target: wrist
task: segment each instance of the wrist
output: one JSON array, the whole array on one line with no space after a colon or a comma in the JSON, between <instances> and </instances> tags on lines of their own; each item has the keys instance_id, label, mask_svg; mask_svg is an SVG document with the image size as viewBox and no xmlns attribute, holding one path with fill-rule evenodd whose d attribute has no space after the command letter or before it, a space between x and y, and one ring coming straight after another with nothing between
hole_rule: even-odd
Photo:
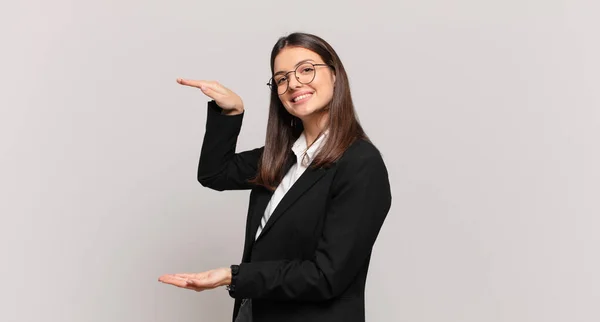
<instances>
[{"instance_id":1,"label":"wrist","mask_svg":"<svg viewBox=\"0 0 600 322\"><path fill-rule=\"evenodd\" d=\"M230 267L226 267L228 268L224 268L225 272L225 277L223 282L222 285L230 285L232 281L232 271Z\"/></svg>"},{"instance_id":2,"label":"wrist","mask_svg":"<svg viewBox=\"0 0 600 322\"><path fill-rule=\"evenodd\" d=\"M222 110L221 114L225 115L229 115L229 116L242 114L244 111L244 109L243 108L237 109L238 108L234 109L228 109L230 110L222 109Z\"/></svg>"}]
</instances>

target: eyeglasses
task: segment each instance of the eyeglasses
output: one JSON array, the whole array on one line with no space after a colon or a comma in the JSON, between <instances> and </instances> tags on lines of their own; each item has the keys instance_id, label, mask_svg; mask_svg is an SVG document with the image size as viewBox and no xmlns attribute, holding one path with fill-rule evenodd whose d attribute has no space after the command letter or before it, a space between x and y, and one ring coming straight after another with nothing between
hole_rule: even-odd
<instances>
[{"instance_id":1,"label":"eyeglasses","mask_svg":"<svg viewBox=\"0 0 600 322\"><path fill-rule=\"evenodd\" d=\"M311 83L314 79L316 74L316 66L331 66L327 64L314 64L309 62L305 62L298 66L295 70L287 72L284 74L278 74L271 78L267 84L272 91L277 91L278 95L281 95L285 93L289 87L289 81L288 74L293 73L297 81L302 84L307 84Z\"/></svg>"}]
</instances>

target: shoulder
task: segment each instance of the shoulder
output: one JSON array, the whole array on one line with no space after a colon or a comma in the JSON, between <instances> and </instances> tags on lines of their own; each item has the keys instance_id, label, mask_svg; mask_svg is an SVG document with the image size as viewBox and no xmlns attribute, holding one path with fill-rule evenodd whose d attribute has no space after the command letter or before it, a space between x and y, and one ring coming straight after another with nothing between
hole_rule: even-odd
<instances>
[{"instance_id":1,"label":"shoulder","mask_svg":"<svg viewBox=\"0 0 600 322\"><path fill-rule=\"evenodd\" d=\"M366 139L356 139L347 149L344 154L344 156L351 157L359 156L368 157L381 156L379 149L370 141Z\"/></svg>"},{"instance_id":2,"label":"shoulder","mask_svg":"<svg viewBox=\"0 0 600 322\"><path fill-rule=\"evenodd\" d=\"M365 139L357 139L348 147L340 159L340 163L373 162L379 160L383 161L382 155L379 149L371 142Z\"/></svg>"},{"instance_id":3,"label":"shoulder","mask_svg":"<svg viewBox=\"0 0 600 322\"><path fill-rule=\"evenodd\" d=\"M356 139L346 150L340 159L338 160L337 165L338 171L347 174L353 174L358 175L362 173L367 174L367 173L380 172L387 174L386 166L380 151L373 143L365 139Z\"/></svg>"},{"instance_id":4,"label":"shoulder","mask_svg":"<svg viewBox=\"0 0 600 322\"><path fill-rule=\"evenodd\" d=\"M358 193L357 197L361 196L369 192L375 193L380 198L391 199L391 189L388 171L381 153L374 144L367 140L359 139L352 143L346 150L340 159L336 162L331 189L332 197L351 191Z\"/></svg>"}]
</instances>

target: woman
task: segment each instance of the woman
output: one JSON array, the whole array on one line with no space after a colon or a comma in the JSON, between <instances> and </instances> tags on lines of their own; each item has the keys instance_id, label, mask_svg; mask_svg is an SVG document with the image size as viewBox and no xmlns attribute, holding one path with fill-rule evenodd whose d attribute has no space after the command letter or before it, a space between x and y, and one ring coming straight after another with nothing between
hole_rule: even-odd
<instances>
[{"instance_id":1,"label":"woman","mask_svg":"<svg viewBox=\"0 0 600 322\"><path fill-rule=\"evenodd\" d=\"M245 234L245 243L241 263L196 274L171 274L160 276L159 281L198 291L225 286L235 300L233 321L276 322L365 321L364 295L367 274L372 248L391 205L391 195L387 171L380 154L364 133L356 117L345 70L337 54L329 44L319 37L303 33L294 33L278 40L271 53L271 98L266 139L263 147L235 154L237 138L241 127L244 110L243 102L238 95L216 82L178 79L178 83L198 88L213 100L209 102L206 129L199 162L198 179L202 185L217 190L251 189Z\"/></svg>"}]
</instances>

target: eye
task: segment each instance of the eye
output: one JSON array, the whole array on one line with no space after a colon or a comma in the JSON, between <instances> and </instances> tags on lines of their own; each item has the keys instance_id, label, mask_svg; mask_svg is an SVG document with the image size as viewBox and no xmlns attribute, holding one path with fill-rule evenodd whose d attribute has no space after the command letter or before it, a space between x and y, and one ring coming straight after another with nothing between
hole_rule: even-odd
<instances>
[{"instance_id":1,"label":"eye","mask_svg":"<svg viewBox=\"0 0 600 322\"><path fill-rule=\"evenodd\" d=\"M309 65L307 66L302 66L299 68L299 72L302 74L306 75L307 74L311 74L314 70L315 69L311 66Z\"/></svg>"},{"instance_id":2,"label":"eye","mask_svg":"<svg viewBox=\"0 0 600 322\"><path fill-rule=\"evenodd\" d=\"M280 85L284 83L287 79L287 77L279 77L281 78L277 78L275 81L277 85Z\"/></svg>"}]
</instances>

